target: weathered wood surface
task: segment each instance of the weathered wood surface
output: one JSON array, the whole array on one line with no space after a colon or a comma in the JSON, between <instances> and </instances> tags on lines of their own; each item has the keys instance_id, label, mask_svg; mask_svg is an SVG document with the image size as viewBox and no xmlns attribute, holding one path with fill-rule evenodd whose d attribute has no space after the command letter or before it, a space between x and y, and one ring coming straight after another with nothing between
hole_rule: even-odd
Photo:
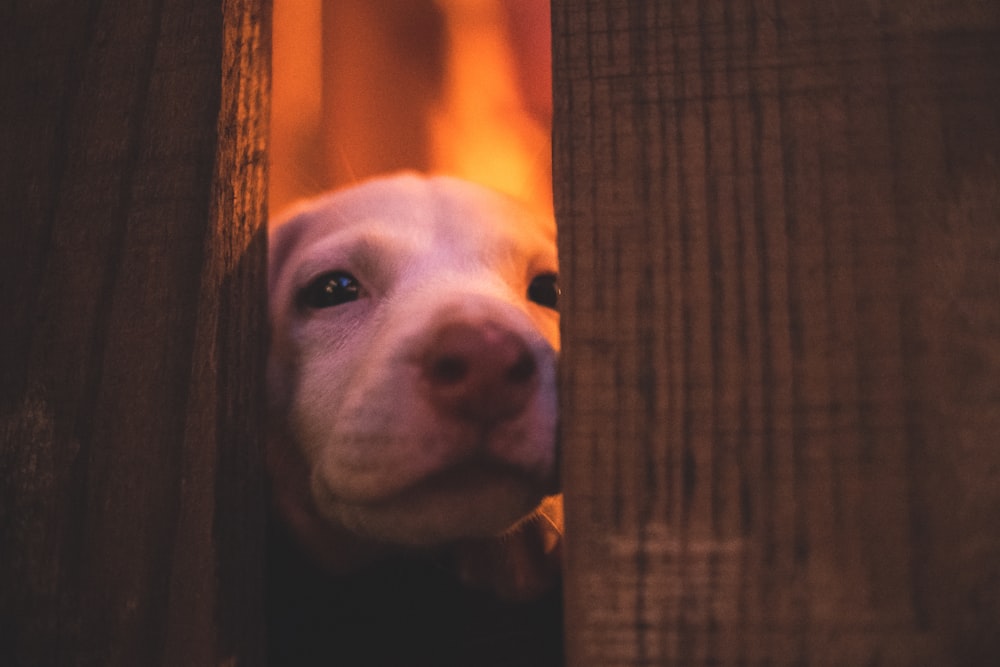
<instances>
[{"instance_id":1,"label":"weathered wood surface","mask_svg":"<svg viewBox=\"0 0 1000 667\"><path fill-rule=\"evenodd\" d=\"M0 174L3 206L0 240L0 663L6 666L66 665L261 665L263 508L258 399L262 383L264 328L264 147L267 103L268 37L266 0L117 1L98 3L12 2L0 9Z\"/></svg>"},{"instance_id":2,"label":"weathered wood surface","mask_svg":"<svg viewBox=\"0 0 1000 667\"><path fill-rule=\"evenodd\" d=\"M559 220L563 285L563 432L568 541L567 626L570 665L1000 665L1000 3L979 0L683 1L556 0L554 4L555 200Z\"/></svg>"}]
</instances>

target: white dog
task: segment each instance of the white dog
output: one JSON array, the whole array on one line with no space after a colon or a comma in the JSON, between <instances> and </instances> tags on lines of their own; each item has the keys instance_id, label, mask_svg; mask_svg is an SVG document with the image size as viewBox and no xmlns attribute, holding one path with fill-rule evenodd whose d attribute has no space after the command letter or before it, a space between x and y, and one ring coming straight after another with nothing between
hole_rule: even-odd
<instances>
[{"instance_id":1,"label":"white dog","mask_svg":"<svg viewBox=\"0 0 1000 667\"><path fill-rule=\"evenodd\" d=\"M269 281L271 337L268 367L269 418L268 461L276 507L306 551L335 573L345 573L395 550L449 550L460 574L469 584L490 587L504 597L529 598L541 593L557 576L562 517L557 489L555 362L558 349L557 266L554 221L538 218L498 193L453 178L401 175L367 182L305 203L271 233Z\"/></svg>"}]
</instances>

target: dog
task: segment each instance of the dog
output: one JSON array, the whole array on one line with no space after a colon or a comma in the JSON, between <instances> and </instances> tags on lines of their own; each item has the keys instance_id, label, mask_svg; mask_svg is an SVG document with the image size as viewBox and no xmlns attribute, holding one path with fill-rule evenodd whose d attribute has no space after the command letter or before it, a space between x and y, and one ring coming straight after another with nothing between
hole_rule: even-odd
<instances>
[{"instance_id":1,"label":"dog","mask_svg":"<svg viewBox=\"0 0 1000 667\"><path fill-rule=\"evenodd\" d=\"M268 466L275 509L303 550L330 572L345 575L383 557L402 552L444 554L462 582L511 600L535 599L558 580L562 522L561 498L558 494L556 363L559 348L558 275L554 220L539 217L500 193L455 178L404 173L375 179L301 203L272 230L269 247Z\"/></svg>"}]
</instances>

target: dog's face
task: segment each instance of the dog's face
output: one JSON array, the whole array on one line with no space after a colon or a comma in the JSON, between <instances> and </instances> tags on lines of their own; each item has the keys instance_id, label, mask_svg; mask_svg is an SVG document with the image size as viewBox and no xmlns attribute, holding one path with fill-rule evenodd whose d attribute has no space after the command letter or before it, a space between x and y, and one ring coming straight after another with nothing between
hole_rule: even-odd
<instances>
[{"instance_id":1,"label":"dog's face","mask_svg":"<svg viewBox=\"0 0 1000 667\"><path fill-rule=\"evenodd\" d=\"M314 515L323 523L384 543L419 546L498 535L532 511L556 486L556 421L555 362L558 346L555 223L535 217L502 195L454 179L399 176L370 182L311 202L272 233L269 277L271 330L268 376L270 420L269 465L286 512ZM291 518L301 532L308 522Z\"/></svg>"}]
</instances>

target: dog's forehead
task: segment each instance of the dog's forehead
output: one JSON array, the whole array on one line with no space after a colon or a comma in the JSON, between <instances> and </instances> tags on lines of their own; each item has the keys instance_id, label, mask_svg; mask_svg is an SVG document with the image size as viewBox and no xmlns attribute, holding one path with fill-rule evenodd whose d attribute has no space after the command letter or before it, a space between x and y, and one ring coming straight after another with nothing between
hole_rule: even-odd
<instances>
[{"instance_id":1,"label":"dog's forehead","mask_svg":"<svg viewBox=\"0 0 1000 667\"><path fill-rule=\"evenodd\" d=\"M555 241L555 226L551 218L534 215L512 199L483 187L448 177L428 178L406 175L372 181L317 199L291 218L283 235L281 227L272 242L272 259L282 264L281 255L291 252L291 244L300 249L341 244L359 247L380 245L387 250L422 252L428 249L447 246L455 250L450 256L476 258L486 254L497 256L542 257L549 262L554 261Z\"/></svg>"}]
</instances>

